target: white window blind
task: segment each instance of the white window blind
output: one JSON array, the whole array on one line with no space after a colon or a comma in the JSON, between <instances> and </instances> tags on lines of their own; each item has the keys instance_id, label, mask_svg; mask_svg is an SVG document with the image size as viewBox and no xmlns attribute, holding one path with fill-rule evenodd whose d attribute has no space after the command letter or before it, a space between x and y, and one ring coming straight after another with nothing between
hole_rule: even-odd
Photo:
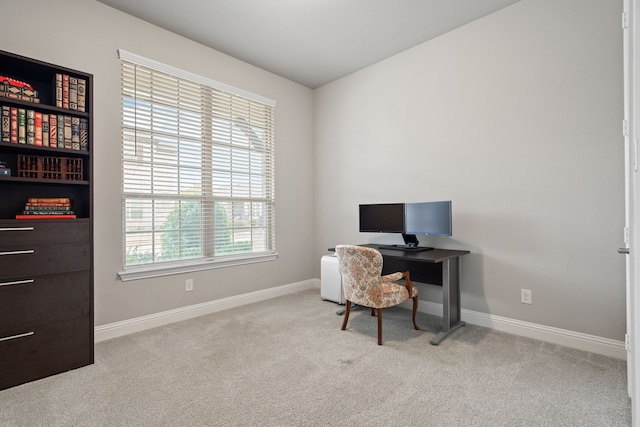
<instances>
[{"instance_id":1,"label":"white window blind","mask_svg":"<svg viewBox=\"0 0 640 427\"><path fill-rule=\"evenodd\" d=\"M227 266L230 259L244 261L275 253L274 132L274 102L264 98L119 50L122 76L122 200L125 270L129 267L159 268L183 265L221 262Z\"/></svg>"}]
</instances>

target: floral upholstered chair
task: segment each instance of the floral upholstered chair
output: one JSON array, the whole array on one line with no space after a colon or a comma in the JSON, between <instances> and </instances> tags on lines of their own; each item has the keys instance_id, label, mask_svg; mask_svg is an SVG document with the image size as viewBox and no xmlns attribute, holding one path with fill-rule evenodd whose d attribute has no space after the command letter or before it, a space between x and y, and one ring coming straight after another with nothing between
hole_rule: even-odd
<instances>
[{"instance_id":1,"label":"floral upholstered chair","mask_svg":"<svg viewBox=\"0 0 640 427\"><path fill-rule=\"evenodd\" d=\"M349 319L351 303L372 308L372 316L377 313L378 323L378 344L382 345L382 309L395 306L410 299L413 299L413 308L412 317L414 328L420 330L415 321L418 304L418 296L417 289L413 288L408 271L381 276L383 261L382 256L378 250L366 247L350 245L337 245L335 249L338 259L346 303L345 315L341 330L345 330ZM403 278L406 280L404 285L393 283Z\"/></svg>"}]
</instances>

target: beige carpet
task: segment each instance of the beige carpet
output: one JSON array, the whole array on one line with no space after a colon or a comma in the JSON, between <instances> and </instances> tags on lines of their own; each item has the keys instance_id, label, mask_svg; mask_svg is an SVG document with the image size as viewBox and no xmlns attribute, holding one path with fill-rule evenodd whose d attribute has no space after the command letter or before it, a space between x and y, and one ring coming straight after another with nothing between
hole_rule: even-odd
<instances>
[{"instance_id":1,"label":"beige carpet","mask_svg":"<svg viewBox=\"0 0 640 427\"><path fill-rule=\"evenodd\" d=\"M368 311L353 311L347 331L339 330L343 318L334 314L340 306L320 299L319 290L310 290L96 344L96 364L0 392L0 426L400 426L631 426L630 401L626 393L626 362L469 325L461 328L439 346L431 346L428 341L439 331L440 319L419 312L420 332L411 328L410 311L398 307L383 311L384 346L376 345L376 321Z\"/></svg>"}]
</instances>

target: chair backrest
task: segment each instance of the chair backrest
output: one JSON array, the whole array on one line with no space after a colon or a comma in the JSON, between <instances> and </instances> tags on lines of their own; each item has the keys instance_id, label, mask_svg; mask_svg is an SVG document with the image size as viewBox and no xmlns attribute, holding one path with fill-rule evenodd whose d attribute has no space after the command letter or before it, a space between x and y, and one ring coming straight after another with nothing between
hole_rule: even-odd
<instances>
[{"instance_id":1,"label":"chair backrest","mask_svg":"<svg viewBox=\"0 0 640 427\"><path fill-rule=\"evenodd\" d=\"M379 251L375 249L366 247L351 245L337 245L335 249L339 263L345 297L348 300L356 304L368 307L375 307L379 306L382 295L381 275L383 264L383 259Z\"/></svg>"}]
</instances>

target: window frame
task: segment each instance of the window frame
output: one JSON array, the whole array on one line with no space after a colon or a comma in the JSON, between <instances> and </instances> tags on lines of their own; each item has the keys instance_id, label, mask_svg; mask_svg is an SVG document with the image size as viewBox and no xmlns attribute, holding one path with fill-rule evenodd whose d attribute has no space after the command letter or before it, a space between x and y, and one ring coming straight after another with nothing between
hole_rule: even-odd
<instances>
[{"instance_id":1,"label":"window frame","mask_svg":"<svg viewBox=\"0 0 640 427\"><path fill-rule=\"evenodd\" d=\"M133 280L219 268L271 261L278 258L275 243L275 197L274 193L275 181L273 136L271 136L271 145L267 154L270 164L270 171L261 176L271 182L262 184L268 194L261 200L255 198L255 203L264 203L269 212L270 221L265 230L266 238L272 242L267 244L266 250L259 252L248 252L219 255L203 253L199 257L169 261L154 261L150 263L126 265L127 247L127 216L126 201L136 201L136 196L126 192L124 182L125 177L124 158L122 162L123 166L120 174L123 184L121 188L122 211L122 270L117 274L122 281ZM275 109L275 101L165 64L119 49L118 54L123 68L125 61L158 72L168 74L173 77L233 96L245 98L250 102L255 102ZM213 226L202 225L201 248L204 252L206 246L214 246L206 238L215 235ZM204 152L212 152L215 144L213 138L201 137L202 144L199 148ZM209 200L207 203L221 202L226 198L213 195L213 190L211 194L195 196L189 199ZM125 139L125 125L124 106L121 106L121 126L123 138L121 142L121 155L124 156ZM253 197L227 197L230 202L254 203ZM160 199L156 193L150 193L145 199ZM151 236L156 234L158 226L152 226ZM208 118L213 120L208 124L212 125L216 115L211 114ZM213 164L208 165L213 175ZM272 122L275 118L275 111L272 111ZM179 194L175 194L174 198L182 199ZM235 121L229 126L238 126ZM232 182L229 188L234 189ZM124 84L123 76L120 84ZM202 182L207 178L201 177ZM200 114L200 118L205 116Z\"/></svg>"}]
</instances>

